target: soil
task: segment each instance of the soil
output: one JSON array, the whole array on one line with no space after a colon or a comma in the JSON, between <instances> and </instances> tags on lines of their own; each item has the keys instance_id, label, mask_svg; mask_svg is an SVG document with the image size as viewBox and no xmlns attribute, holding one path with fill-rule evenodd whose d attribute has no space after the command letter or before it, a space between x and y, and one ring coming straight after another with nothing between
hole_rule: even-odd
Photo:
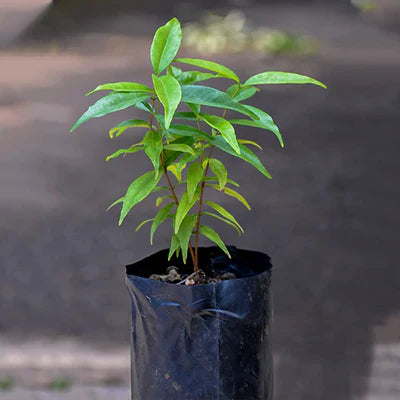
<instances>
[{"instance_id":1,"label":"soil","mask_svg":"<svg viewBox=\"0 0 400 400\"><path fill-rule=\"evenodd\" d=\"M174 284L192 286L200 284L207 284L215 282L219 282L224 280L235 279L236 275L230 272L207 274L201 269L197 271L190 274L179 273L179 267L173 266L168 266L166 269L165 274L152 274L149 278L151 279Z\"/></svg>"}]
</instances>

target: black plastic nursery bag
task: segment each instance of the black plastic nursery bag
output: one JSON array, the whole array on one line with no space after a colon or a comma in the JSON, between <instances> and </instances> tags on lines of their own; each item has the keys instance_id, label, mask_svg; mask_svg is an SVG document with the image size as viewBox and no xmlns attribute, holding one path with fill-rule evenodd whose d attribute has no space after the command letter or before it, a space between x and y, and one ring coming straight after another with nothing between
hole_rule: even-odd
<instances>
[{"instance_id":1,"label":"black plastic nursery bag","mask_svg":"<svg viewBox=\"0 0 400 400\"><path fill-rule=\"evenodd\" d=\"M191 271L191 265L184 266L177 258L167 262L168 250L164 250L127 267L127 283L132 302L132 400L272 400L272 359L270 342L271 304L270 284L272 267L269 257L264 253L229 248L233 259L227 258L217 247L199 248L199 265L204 271L215 270L235 273L238 278L209 284L190 286L172 284L148 279L151 274L164 274L167 265L177 265L181 273Z\"/></svg>"}]
</instances>

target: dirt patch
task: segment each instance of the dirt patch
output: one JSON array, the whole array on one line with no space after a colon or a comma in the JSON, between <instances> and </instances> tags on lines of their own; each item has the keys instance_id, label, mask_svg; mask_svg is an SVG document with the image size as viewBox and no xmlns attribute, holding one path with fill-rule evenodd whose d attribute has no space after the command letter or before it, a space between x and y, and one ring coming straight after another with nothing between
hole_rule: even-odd
<instances>
[{"instance_id":1,"label":"dirt patch","mask_svg":"<svg viewBox=\"0 0 400 400\"><path fill-rule=\"evenodd\" d=\"M235 279L236 275L230 272L216 272L208 274L201 270L196 271L191 274L179 274L179 267L174 266L170 266L166 268L165 274L151 274L150 279L164 282L177 284L180 285L193 286L197 284L207 284L215 282L219 282L224 280Z\"/></svg>"}]
</instances>

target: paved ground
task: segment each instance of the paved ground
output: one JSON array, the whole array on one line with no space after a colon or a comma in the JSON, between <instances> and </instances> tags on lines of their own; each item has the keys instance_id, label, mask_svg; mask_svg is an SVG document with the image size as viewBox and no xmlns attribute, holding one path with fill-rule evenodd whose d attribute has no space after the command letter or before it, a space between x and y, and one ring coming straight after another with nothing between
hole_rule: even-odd
<instances>
[{"instance_id":1,"label":"paved ground","mask_svg":"<svg viewBox=\"0 0 400 400\"><path fill-rule=\"evenodd\" d=\"M247 10L251 20L318 36L322 42L321 54L310 59L264 58L246 55L219 57L245 76L254 71L284 69L307 73L327 82L329 89L280 87L267 90L257 98L281 126L287 142L283 151L272 137L255 133L265 150L263 159L275 177L268 183L250 170L232 162L232 172L252 201L252 214L238 208L237 215L247 231L239 246L267 251L277 266L274 278L275 306L276 399L391 400L398 397L400 312L397 240L399 236L398 136L400 95L399 37L365 21L355 14L333 9L278 6ZM83 384L98 385L122 376L121 384L126 383L128 370L126 352L129 340L129 304L124 286L123 266L151 252L146 235L132 232L139 215L134 213L122 229L116 226L117 209L106 214L104 210L144 168L141 158L104 163L104 156L130 143L130 136L111 143L105 131L129 112L83 125L78 134L67 135L68 127L89 103L83 94L100 82L133 79L147 83L149 37L137 38L102 33L85 36L80 42L54 43L39 50L19 49L0 52L0 293L0 346L9 352L0 367L0 377L10 376L18 383L15 391L0 393L5 399L98 399L128 395L124 388L87 389L93 394L86 394ZM21 391L25 384L47 386L55 379L71 379L72 391L59 394ZM91 368L84 365L54 368L60 360L76 360L97 360ZM105 347L112 349L107 360L83 349ZM167 231L160 231L154 251L167 245ZM21 351L32 360L43 361L42 367L20 368L28 362ZM147 203L136 210L145 217L151 213L152 205ZM228 242L239 244L235 235L223 231ZM103 364L115 365L104 374ZM227 199L226 206L234 209L235 204ZM59 341L66 336L67 346ZM47 357L44 348L52 349Z\"/></svg>"}]
</instances>

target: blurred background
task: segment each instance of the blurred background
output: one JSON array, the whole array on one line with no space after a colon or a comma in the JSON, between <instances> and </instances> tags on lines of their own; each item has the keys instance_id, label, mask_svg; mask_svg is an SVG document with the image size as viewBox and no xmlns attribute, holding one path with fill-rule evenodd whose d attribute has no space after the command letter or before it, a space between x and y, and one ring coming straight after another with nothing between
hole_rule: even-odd
<instances>
[{"instance_id":1,"label":"blurred background","mask_svg":"<svg viewBox=\"0 0 400 400\"><path fill-rule=\"evenodd\" d=\"M328 85L327 91L311 86L265 86L253 101L272 115L283 133L286 146L282 150L274 137L262 131L243 129L243 137L255 137L265 150L260 156L274 177L270 182L248 166L226 159L232 175L252 204L252 213L226 198L222 203L235 214L247 232L240 239L222 226L217 227L228 243L269 253L274 263L274 315L275 400L394 400L400 398L400 278L399 252L400 90L400 2L396 0L279 0L148 1L120 0L0 0L0 398L5 400L46 399L129 399L130 304L124 284L124 266L169 245L167 229L158 231L156 245L150 247L145 229L135 235L134 228L144 217L151 216L155 205L149 200L135 209L121 228L117 226L118 210L104 211L121 194L132 180L148 167L144 158L117 159L105 164L105 156L132 143L134 132L111 141L106 131L116 123L132 116L131 111L123 111L83 125L75 134L68 134L69 128L94 100L83 95L101 82L134 81L150 84L149 46L155 29L175 15L183 22L185 42L180 55L210 58L236 69L243 78L265 70L293 71L315 77Z\"/></svg>"}]
</instances>

